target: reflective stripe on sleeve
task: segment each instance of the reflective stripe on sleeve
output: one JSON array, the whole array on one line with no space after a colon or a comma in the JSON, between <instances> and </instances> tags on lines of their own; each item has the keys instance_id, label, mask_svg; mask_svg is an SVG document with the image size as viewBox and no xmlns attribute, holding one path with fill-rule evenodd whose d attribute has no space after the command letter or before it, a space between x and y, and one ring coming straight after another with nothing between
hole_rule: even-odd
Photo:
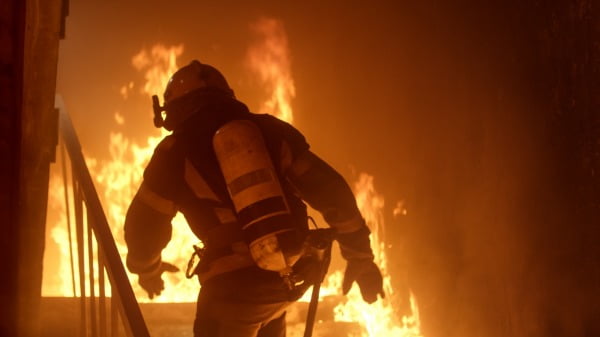
<instances>
[{"instance_id":1,"label":"reflective stripe on sleeve","mask_svg":"<svg viewBox=\"0 0 600 337\"><path fill-rule=\"evenodd\" d=\"M152 208L159 212L169 216L174 216L177 210L175 203L172 201L164 198L160 196L154 192L143 182L138 192L139 199Z\"/></svg>"},{"instance_id":2,"label":"reflective stripe on sleeve","mask_svg":"<svg viewBox=\"0 0 600 337\"><path fill-rule=\"evenodd\" d=\"M186 182L190 188L197 197L201 199L207 199L217 201L221 201L208 185L204 179L189 160L186 157L185 161L185 165L184 178Z\"/></svg>"}]
</instances>

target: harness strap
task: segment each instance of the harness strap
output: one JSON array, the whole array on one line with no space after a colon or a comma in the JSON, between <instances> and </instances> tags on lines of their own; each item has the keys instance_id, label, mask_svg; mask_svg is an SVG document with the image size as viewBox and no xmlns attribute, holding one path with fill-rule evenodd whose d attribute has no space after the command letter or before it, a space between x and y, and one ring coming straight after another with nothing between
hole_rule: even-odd
<instances>
[{"instance_id":1,"label":"harness strap","mask_svg":"<svg viewBox=\"0 0 600 337\"><path fill-rule=\"evenodd\" d=\"M202 283L213 277L224 273L229 272L246 267L256 265L249 253L247 254L234 253L232 254L220 257L208 263L208 268L202 268L203 270L197 273L200 283Z\"/></svg>"}]
</instances>

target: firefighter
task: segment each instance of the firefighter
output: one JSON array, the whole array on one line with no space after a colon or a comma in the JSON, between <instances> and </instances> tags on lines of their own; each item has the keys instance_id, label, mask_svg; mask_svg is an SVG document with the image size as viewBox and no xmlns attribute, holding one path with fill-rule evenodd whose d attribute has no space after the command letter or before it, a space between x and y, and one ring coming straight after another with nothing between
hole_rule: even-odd
<instances>
[{"instance_id":1,"label":"firefighter","mask_svg":"<svg viewBox=\"0 0 600 337\"><path fill-rule=\"evenodd\" d=\"M285 307L299 298L309 285L319 278L315 260L307 252L306 239L310 234L307 218L306 203L322 214L326 222L333 230L347 264L342 287L344 295L357 282L364 300L370 304L383 294L381 272L373 261L368 228L358 209L351 189L339 173L311 151L303 135L292 126L269 115L251 113L235 96L222 74L210 65L193 61L177 71L171 78L164 93L164 107L154 96L155 125L173 132L160 142L144 172L143 181L128 210L125 222L125 239L128 247L127 266L130 271L139 275L139 283L151 298L160 294L164 287L162 272L176 272L178 268L161 259L161 252L171 239L171 221L177 211L182 212L193 232L202 241L201 260L195 272L201 284L194 327L194 336L223 337L285 336Z\"/></svg>"}]
</instances>

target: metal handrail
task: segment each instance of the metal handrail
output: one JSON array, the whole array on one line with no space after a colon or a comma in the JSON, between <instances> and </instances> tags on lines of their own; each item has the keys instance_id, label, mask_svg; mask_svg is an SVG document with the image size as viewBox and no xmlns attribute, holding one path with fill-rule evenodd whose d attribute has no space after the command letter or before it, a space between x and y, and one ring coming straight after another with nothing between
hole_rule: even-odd
<instances>
[{"instance_id":1,"label":"metal handrail","mask_svg":"<svg viewBox=\"0 0 600 337\"><path fill-rule=\"evenodd\" d=\"M106 334L106 328L101 322L107 320L103 311L105 306L103 297L104 293L103 284L100 286L100 312L96 313L95 303L92 247L91 234L95 237L98 248L98 269L103 283L103 275L105 269L108 276L112 291L112 303L118 307L123 324L128 335L135 337L150 337L149 333L140 309L134 294L96 190L82 153L80 144L71 120L64 107L57 104L59 109L60 133L67 149L72 165L76 220L78 228L79 247L83 247L83 227L83 216L81 206L81 201L85 202L88 227L88 244L90 276L90 293L92 301L90 305L91 317L90 329L93 336ZM82 302L82 311L85 311L85 287L83 279L83 265L80 261L80 281ZM111 330L114 335L116 317L113 312L111 318L112 326ZM82 322L82 336L87 331L85 322ZM83 250L79 249L80 260L83 258ZM96 326L96 317L100 320L100 327ZM78 197L83 199L77 202Z\"/></svg>"}]
</instances>

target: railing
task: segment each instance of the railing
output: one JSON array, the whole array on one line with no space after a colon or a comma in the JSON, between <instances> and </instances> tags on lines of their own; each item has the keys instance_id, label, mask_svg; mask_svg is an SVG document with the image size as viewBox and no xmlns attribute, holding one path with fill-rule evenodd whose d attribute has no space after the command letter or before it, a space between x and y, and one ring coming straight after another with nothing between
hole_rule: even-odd
<instances>
[{"instance_id":1,"label":"railing","mask_svg":"<svg viewBox=\"0 0 600 337\"><path fill-rule=\"evenodd\" d=\"M63 145L62 156L65 199L71 256L71 268L74 295L76 286L72 238L69 203L69 194L64 147L70 159L72 176L72 202L74 210L75 233L79 283L80 314L78 336L91 336L96 337L119 336L123 329L127 336L140 337L149 337L149 333L129 281L103 209L82 153L80 144L69 116L59 101L60 133ZM110 297L106 296L107 284L104 273L108 276L111 293Z\"/></svg>"}]
</instances>

